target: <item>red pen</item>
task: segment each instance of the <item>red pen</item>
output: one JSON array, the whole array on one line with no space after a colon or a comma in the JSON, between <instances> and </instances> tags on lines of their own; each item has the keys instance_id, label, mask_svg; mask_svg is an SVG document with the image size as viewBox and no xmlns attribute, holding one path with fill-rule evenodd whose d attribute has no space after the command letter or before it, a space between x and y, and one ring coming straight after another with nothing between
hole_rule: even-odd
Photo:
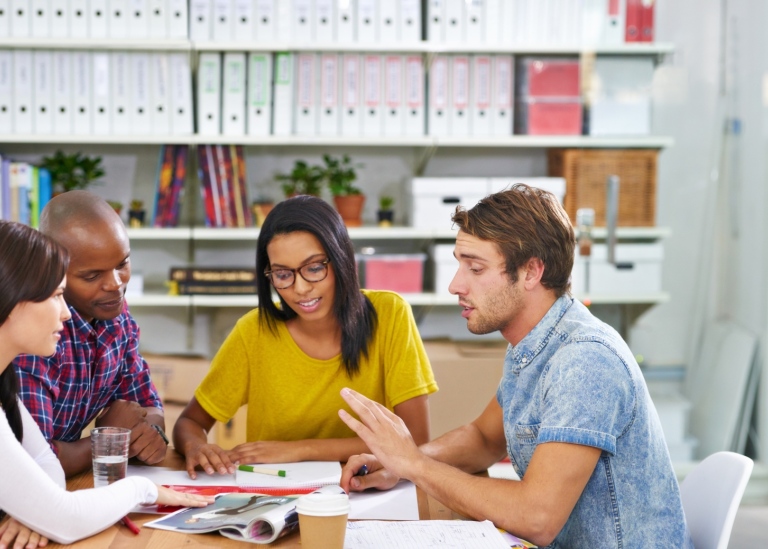
<instances>
[{"instance_id":1,"label":"red pen","mask_svg":"<svg viewBox=\"0 0 768 549\"><path fill-rule=\"evenodd\" d=\"M127 516L125 516L120 522L128 528L133 534L138 535L140 534L140 528Z\"/></svg>"}]
</instances>

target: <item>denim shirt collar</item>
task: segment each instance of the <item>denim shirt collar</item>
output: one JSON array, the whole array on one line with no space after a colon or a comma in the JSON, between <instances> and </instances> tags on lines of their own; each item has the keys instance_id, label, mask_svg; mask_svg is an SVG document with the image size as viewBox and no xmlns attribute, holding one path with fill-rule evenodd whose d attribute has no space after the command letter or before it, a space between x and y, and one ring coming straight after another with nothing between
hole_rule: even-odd
<instances>
[{"instance_id":1,"label":"denim shirt collar","mask_svg":"<svg viewBox=\"0 0 768 549\"><path fill-rule=\"evenodd\" d=\"M543 350L553 333L557 325L563 316L574 303L574 298L566 294L557 299L544 316L532 330L515 346L511 348L511 357L513 366L515 370L521 370L533 362L536 356Z\"/></svg>"}]
</instances>

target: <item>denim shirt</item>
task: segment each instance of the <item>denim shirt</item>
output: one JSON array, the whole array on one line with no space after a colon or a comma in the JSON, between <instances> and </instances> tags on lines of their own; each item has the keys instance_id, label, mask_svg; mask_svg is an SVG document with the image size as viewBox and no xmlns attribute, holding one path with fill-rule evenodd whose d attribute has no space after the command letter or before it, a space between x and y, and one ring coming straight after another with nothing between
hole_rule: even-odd
<instances>
[{"instance_id":1,"label":"denim shirt","mask_svg":"<svg viewBox=\"0 0 768 549\"><path fill-rule=\"evenodd\" d=\"M615 330L594 317L583 304L567 295L557 300L535 328L517 345L508 348L497 398L503 412L507 451L518 474L522 479L538 443L561 442L595 447L602 450L598 463L564 527L549 548L646 548L650 547L693 548L684 517L679 490L658 417L638 365L626 344Z\"/></svg>"}]
</instances>

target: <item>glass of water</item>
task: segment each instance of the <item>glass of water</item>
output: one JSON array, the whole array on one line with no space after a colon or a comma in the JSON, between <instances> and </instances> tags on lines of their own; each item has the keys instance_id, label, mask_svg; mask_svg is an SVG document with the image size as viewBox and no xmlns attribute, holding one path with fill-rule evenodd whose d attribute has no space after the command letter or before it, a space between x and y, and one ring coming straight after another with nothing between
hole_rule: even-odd
<instances>
[{"instance_id":1,"label":"glass of water","mask_svg":"<svg viewBox=\"0 0 768 549\"><path fill-rule=\"evenodd\" d=\"M94 487L106 486L118 480L125 478L126 472L131 430L126 428L114 427L99 427L91 430Z\"/></svg>"}]
</instances>

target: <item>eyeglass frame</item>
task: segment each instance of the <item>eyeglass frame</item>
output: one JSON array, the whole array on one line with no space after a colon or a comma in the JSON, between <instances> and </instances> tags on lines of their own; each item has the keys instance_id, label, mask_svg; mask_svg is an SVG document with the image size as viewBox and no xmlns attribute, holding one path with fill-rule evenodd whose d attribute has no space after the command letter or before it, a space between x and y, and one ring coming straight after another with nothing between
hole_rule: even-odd
<instances>
[{"instance_id":1,"label":"eyeglass frame","mask_svg":"<svg viewBox=\"0 0 768 549\"><path fill-rule=\"evenodd\" d=\"M296 281L296 274L298 273L306 282L313 283L321 282L327 278L329 270L328 265L331 261L329 257L322 261L311 261L294 269L286 268L272 269L264 271L264 275L268 278L273 287L278 290L288 289L294 285ZM321 263L325 268L325 275L321 278L317 280L310 280L305 277L301 271L304 268L311 265L316 265ZM287 286L279 288L275 285L272 275L274 271L290 271L293 276L292 282Z\"/></svg>"}]
</instances>

